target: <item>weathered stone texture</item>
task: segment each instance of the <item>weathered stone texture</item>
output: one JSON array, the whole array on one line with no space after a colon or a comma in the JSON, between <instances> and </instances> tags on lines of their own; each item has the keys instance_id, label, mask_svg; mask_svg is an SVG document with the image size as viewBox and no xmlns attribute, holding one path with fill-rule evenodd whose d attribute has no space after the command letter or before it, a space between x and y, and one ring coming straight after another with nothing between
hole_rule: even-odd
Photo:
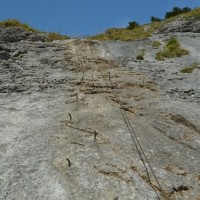
<instances>
[{"instance_id":1,"label":"weathered stone texture","mask_svg":"<svg viewBox=\"0 0 200 200\"><path fill-rule=\"evenodd\" d=\"M192 74L183 74L179 71L184 67L194 62L200 63L200 35L192 33L182 34L176 34L181 44L191 52L188 56L162 61L155 60L155 54L160 50L152 48L152 41L158 40L163 44L171 34L167 35L158 34L148 39L132 42L102 42L83 40L74 40L47 42L42 42L41 36L30 36L28 32L16 29L1 29L0 29L0 195L0 200L42 200L46 199L51 200L119 200L172 199L198 199L200 195L200 120L200 78L200 71L198 67ZM124 121L122 113L126 114L159 182L162 189L161 191L143 155L141 160L134 142ZM135 58L141 49L145 49L144 60L139 61ZM149 170L149 176L145 171Z\"/></svg>"}]
</instances>

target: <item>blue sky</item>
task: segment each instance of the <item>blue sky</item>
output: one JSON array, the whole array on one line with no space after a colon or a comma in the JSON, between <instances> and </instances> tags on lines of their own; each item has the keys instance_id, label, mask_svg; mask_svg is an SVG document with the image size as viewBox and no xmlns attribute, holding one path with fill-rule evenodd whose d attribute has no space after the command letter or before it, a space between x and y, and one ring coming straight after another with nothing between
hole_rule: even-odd
<instances>
[{"instance_id":1,"label":"blue sky","mask_svg":"<svg viewBox=\"0 0 200 200\"><path fill-rule=\"evenodd\" d=\"M59 0L0 0L0 20L11 18L17 19L24 23L27 23L33 27L43 31L53 31L72 36L83 36L90 35L102 32L108 28L117 27L126 27L129 21L136 21L141 24L150 22L151 16L162 18L164 18L165 13L172 10L172 8L176 6L181 8L186 7L194 8L196 7L200 7L200 0L122 0Z\"/></svg>"}]
</instances>

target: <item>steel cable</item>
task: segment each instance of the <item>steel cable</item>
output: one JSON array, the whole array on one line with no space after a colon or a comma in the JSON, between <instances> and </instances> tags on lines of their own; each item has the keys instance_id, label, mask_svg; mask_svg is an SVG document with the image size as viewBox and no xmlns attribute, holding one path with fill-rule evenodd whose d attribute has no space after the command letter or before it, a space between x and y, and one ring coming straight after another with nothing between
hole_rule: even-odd
<instances>
[{"instance_id":1,"label":"steel cable","mask_svg":"<svg viewBox=\"0 0 200 200\"><path fill-rule=\"evenodd\" d=\"M149 167L150 170L157 184L157 187L164 196L168 199L165 194L156 176L148 158L147 157L143 148L139 141L135 132L131 124L130 120L128 116L124 111L119 103L120 102L115 90L113 83L111 79L111 75L109 71L109 80L111 87L112 92L117 103L121 114L129 132L131 137L133 141L139 156L142 162L146 172L148 180L158 199L160 199L159 195L158 194L155 190L151 181L150 174L148 170L148 167ZM76 52L78 59L79 59L82 66L83 72L84 70L84 68L83 63L78 54L78 53L77 49ZM95 63L94 60L94 56L92 56L93 60L93 63ZM93 78L93 73L92 75L92 80ZM91 53L92 54L93 54L92 50ZM84 71L83 74L84 76ZM148 164L148 166L146 165Z\"/></svg>"},{"instance_id":2,"label":"steel cable","mask_svg":"<svg viewBox=\"0 0 200 200\"><path fill-rule=\"evenodd\" d=\"M163 191L161 186L159 182L148 159L134 131L129 119L127 115L121 107L121 105L119 103L119 98L118 98L116 93L114 89L114 87L110 76L109 74L109 78L111 85L111 89L114 95L115 99L117 103L121 114L129 132L133 141L139 156L144 166L145 170L146 171L149 182L151 185L151 186L153 185L151 181L150 175L148 171L147 166L142 156L143 155L155 179L159 189L161 192ZM158 198L159 200L160 198L159 196L153 187L152 188L156 194ZM140 148L140 150L138 149ZM139 145L139 148L138 147Z\"/></svg>"}]
</instances>

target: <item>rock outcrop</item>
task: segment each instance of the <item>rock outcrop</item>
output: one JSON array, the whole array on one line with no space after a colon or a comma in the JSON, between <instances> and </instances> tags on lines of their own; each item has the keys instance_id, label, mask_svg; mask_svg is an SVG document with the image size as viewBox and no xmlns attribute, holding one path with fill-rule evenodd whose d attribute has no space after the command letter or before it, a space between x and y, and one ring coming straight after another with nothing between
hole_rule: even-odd
<instances>
[{"instance_id":1,"label":"rock outcrop","mask_svg":"<svg viewBox=\"0 0 200 200\"><path fill-rule=\"evenodd\" d=\"M178 32L185 32L200 33L200 18L198 17L194 17L187 19L180 17L173 21L165 24L164 26L156 31L156 33L162 33L162 34Z\"/></svg>"},{"instance_id":2,"label":"rock outcrop","mask_svg":"<svg viewBox=\"0 0 200 200\"><path fill-rule=\"evenodd\" d=\"M163 44L169 36L157 34L148 39L130 42L104 42L72 39L64 41L44 42L43 36L17 29L0 29L0 152L0 199L15 200L35 199L62 200L97 200L168 199L200 199L200 120L200 70L198 66L192 74L182 74L179 70L194 62L199 63L200 34L194 33L177 33L176 35L182 46L189 50L190 54L186 56L160 61L155 60L155 54L160 50L152 47L152 41L159 41ZM145 48L144 60L137 60L136 57L141 50Z\"/></svg>"},{"instance_id":3,"label":"rock outcrop","mask_svg":"<svg viewBox=\"0 0 200 200\"><path fill-rule=\"evenodd\" d=\"M24 29L16 27L11 27L13 28L7 27L2 27L4 26L0 27L0 41L3 42L7 42L11 43L14 42L18 42L22 40L26 40L35 42L36 41L42 41L42 42L46 41L47 36L46 35L45 33L41 33L30 31L28 31Z\"/></svg>"}]
</instances>

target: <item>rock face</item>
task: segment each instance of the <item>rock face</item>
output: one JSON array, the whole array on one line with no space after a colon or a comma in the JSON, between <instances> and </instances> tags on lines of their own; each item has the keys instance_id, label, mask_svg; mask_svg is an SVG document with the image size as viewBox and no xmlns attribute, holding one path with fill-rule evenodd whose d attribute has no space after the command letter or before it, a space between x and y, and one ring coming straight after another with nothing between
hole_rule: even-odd
<instances>
[{"instance_id":1,"label":"rock face","mask_svg":"<svg viewBox=\"0 0 200 200\"><path fill-rule=\"evenodd\" d=\"M0 199L14 200L42 200L46 199L51 200L97 200L168 199L200 199L200 120L200 71L198 67L192 74L182 74L179 70L194 62L199 63L200 34L188 33L182 33L176 34L182 46L190 50L190 55L164 61L157 61L154 57L158 50L152 47L152 41L159 40L162 44L169 36L158 34L148 39L132 42L102 42L83 40L75 40L44 42L21 37L21 32L13 33L14 40L7 38L1 31L0 44L0 176ZM141 49L145 49L144 60L137 60L136 57Z\"/></svg>"},{"instance_id":2,"label":"rock face","mask_svg":"<svg viewBox=\"0 0 200 200\"><path fill-rule=\"evenodd\" d=\"M200 33L200 22L199 17L194 17L187 19L183 19L185 18L181 17L176 20L168 23L162 27L162 28L157 31L156 32L156 33L160 33L164 34L164 33L181 32L187 32Z\"/></svg>"},{"instance_id":3,"label":"rock face","mask_svg":"<svg viewBox=\"0 0 200 200\"><path fill-rule=\"evenodd\" d=\"M35 33L31 31L27 31L23 29L14 27L13 28L5 27L0 27L0 41L7 42L18 42L22 40L37 41L43 41L43 43L46 39L46 34L44 33Z\"/></svg>"}]
</instances>

